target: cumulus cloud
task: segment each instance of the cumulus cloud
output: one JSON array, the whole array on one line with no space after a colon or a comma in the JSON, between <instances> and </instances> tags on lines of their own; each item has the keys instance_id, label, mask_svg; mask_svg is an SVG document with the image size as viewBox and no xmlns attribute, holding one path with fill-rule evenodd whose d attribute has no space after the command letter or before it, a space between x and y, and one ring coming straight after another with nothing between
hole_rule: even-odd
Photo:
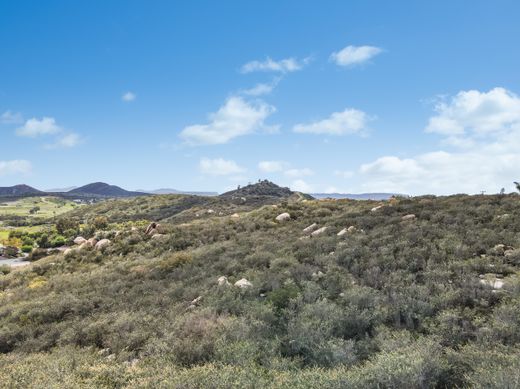
<instances>
[{"instance_id":1,"label":"cumulus cloud","mask_svg":"<svg viewBox=\"0 0 520 389\"><path fill-rule=\"evenodd\" d=\"M371 46L354 46L350 45L337 52L331 53L330 60L334 62L340 66L353 66L361 64L366 62L382 52L382 49L377 47Z\"/></svg>"},{"instance_id":2,"label":"cumulus cloud","mask_svg":"<svg viewBox=\"0 0 520 389\"><path fill-rule=\"evenodd\" d=\"M23 117L21 113L17 112L16 113L9 110L5 112L0 116L0 123L5 124L20 124L24 122Z\"/></svg>"},{"instance_id":3,"label":"cumulus cloud","mask_svg":"<svg viewBox=\"0 0 520 389\"><path fill-rule=\"evenodd\" d=\"M314 175L314 171L312 169L306 168L299 169L295 168L285 170L284 174L289 177L299 177L310 176Z\"/></svg>"},{"instance_id":4,"label":"cumulus cloud","mask_svg":"<svg viewBox=\"0 0 520 389\"><path fill-rule=\"evenodd\" d=\"M290 187L291 187L292 190L302 192L312 192L313 189L312 186L303 180L301 179L297 179L292 182Z\"/></svg>"},{"instance_id":5,"label":"cumulus cloud","mask_svg":"<svg viewBox=\"0 0 520 389\"><path fill-rule=\"evenodd\" d=\"M262 172L271 173L283 171L286 166L287 166L287 162L281 161L262 161L258 163L258 167Z\"/></svg>"},{"instance_id":6,"label":"cumulus cloud","mask_svg":"<svg viewBox=\"0 0 520 389\"><path fill-rule=\"evenodd\" d=\"M309 58L302 60L298 60L294 58L289 58L276 61L268 57L266 60L262 61L254 60L256 61L251 61L243 65L241 69L241 73L262 72L272 72L285 73L297 71L302 69L310 60Z\"/></svg>"},{"instance_id":7,"label":"cumulus cloud","mask_svg":"<svg viewBox=\"0 0 520 389\"><path fill-rule=\"evenodd\" d=\"M356 109L348 108L341 112L335 112L331 114L329 118L305 124L298 124L293 127L293 131L299 133L325 134L330 135L342 135L360 133L367 128L367 123L372 119L364 112Z\"/></svg>"},{"instance_id":8,"label":"cumulus cloud","mask_svg":"<svg viewBox=\"0 0 520 389\"><path fill-rule=\"evenodd\" d=\"M222 158L211 159L207 158L203 158L200 160L199 167L200 171L204 174L214 176L226 176L241 173L245 171L245 169L239 166L235 161L231 160L226 160Z\"/></svg>"},{"instance_id":9,"label":"cumulus cloud","mask_svg":"<svg viewBox=\"0 0 520 389\"><path fill-rule=\"evenodd\" d=\"M20 136L29 137L37 137L43 135L55 134L61 132L62 128L57 125L55 119L50 117L44 117L41 119L33 118L26 121L24 125L16 130L16 134Z\"/></svg>"},{"instance_id":10,"label":"cumulus cloud","mask_svg":"<svg viewBox=\"0 0 520 389\"><path fill-rule=\"evenodd\" d=\"M136 95L135 93L129 91L125 93L124 93L121 98L123 102L131 102L135 100L137 96Z\"/></svg>"},{"instance_id":11,"label":"cumulus cloud","mask_svg":"<svg viewBox=\"0 0 520 389\"><path fill-rule=\"evenodd\" d=\"M228 142L234 138L252 133L259 130L271 130L272 128L265 126L264 121L270 115L275 112L275 108L261 101L249 102L240 97L235 96L229 98L221 108L216 112L209 115L209 124L198 124L187 126L181 132L179 136L189 144L193 145L214 144L223 144Z\"/></svg>"},{"instance_id":12,"label":"cumulus cloud","mask_svg":"<svg viewBox=\"0 0 520 389\"><path fill-rule=\"evenodd\" d=\"M461 192L466 193L477 193L481 191L497 193L501 187L511 188L513 180L520 180L520 152L520 98L515 94L503 88L496 88L485 93L474 90L460 92L452 98L436 105L436 115L431 117L424 131L440 135L443 142L453 149L429 152L409 158L390 156L381 157L360 167L360 172L365 181L364 190L400 192L414 194L424 193L445 194Z\"/></svg>"},{"instance_id":13,"label":"cumulus cloud","mask_svg":"<svg viewBox=\"0 0 520 389\"><path fill-rule=\"evenodd\" d=\"M27 174L31 172L32 166L30 162L26 160L10 160L8 161L0 161L0 176L18 174Z\"/></svg>"}]
</instances>

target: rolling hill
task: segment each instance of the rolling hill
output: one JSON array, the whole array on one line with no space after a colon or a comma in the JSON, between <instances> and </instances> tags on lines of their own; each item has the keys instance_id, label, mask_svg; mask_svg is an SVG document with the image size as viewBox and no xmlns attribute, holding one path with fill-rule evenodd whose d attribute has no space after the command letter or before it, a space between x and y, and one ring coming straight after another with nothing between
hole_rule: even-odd
<instances>
[{"instance_id":1,"label":"rolling hill","mask_svg":"<svg viewBox=\"0 0 520 389\"><path fill-rule=\"evenodd\" d=\"M7 197L14 197L18 196L23 197L33 195L41 195L46 193L30 186L23 184L18 185L7 187L0 187L0 196Z\"/></svg>"}]
</instances>

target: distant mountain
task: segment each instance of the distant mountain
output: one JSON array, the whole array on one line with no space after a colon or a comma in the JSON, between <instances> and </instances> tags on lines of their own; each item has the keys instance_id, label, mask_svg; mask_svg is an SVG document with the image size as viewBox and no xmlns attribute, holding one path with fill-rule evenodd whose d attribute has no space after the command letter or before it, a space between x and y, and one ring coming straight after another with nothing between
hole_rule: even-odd
<instances>
[{"instance_id":1,"label":"distant mountain","mask_svg":"<svg viewBox=\"0 0 520 389\"><path fill-rule=\"evenodd\" d=\"M17 185L9 187L0 187L0 196L20 196L37 195L41 195L46 193L34 188L27 185L21 184L22 185Z\"/></svg>"},{"instance_id":2,"label":"distant mountain","mask_svg":"<svg viewBox=\"0 0 520 389\"><path fill-rule=\"evenodd\" d=\"M311 195L316 198L319 199L327 198L340 199L365 200L387 200L394 196L398 196L401 194L389 193L370 193L354 194L332 193L312 193ZM401 196L406 196L405 194Z\"/></svg>"},{"instance_id":3,"label":"distant mountain","mask_svg":"<svg viewBox=\"0 0 520 389\"><path fill-rule=\"evenodd\" d=\"M128 191L124 189L114 185L110 185L105 183L100 182L96 182L72 190L66 193L69 195L90 196L99 197L132 197L137 196L146 195L146 193L140 192L136 192Z\"/></svg>"},{"instance_id":4,"label":"distant mountain","mask_svg":"<svg viewBox=\"0 0 520 389\"><path fill-rule=\"evenodd\" d=\"M77 188L79 187L75 186L72 186L70 187L60 188L56 188L46 189L45 192L52 193L59 193L68 192Z\"/></svg>"},{"instance_id":5,"label":"distant mountain","mask_svg":"<svg viewBox=\"0 0 520 389\"><path fill-rule=\"evenodd\" d=\"M166 188L162 188L160 189L152 190L148 190L138 189L135 191L144 193L161 195L166 194L180 194L189 195L210 196L215 196L219 194L216 192L191 191L181 191L174 189Z\"/></svg>"},{"instance_id":6,"label":"distant mountain","mask_svg":"<svg viewBox=\"0 0 520 389\"><path fill-rule=\"evenodd\" d=\"M260 196L271 197L284 198L288 198L294 195L299 192L292 192L289 188L285 187L281 187L267 180L263 180L256 183L248 185L243 187L239 187L235 190L234 190L221 194L220 197L245 197L245 198L253 196L255 197ZM310 198L312 197L308 195L303 195Z\"/></svg>"}]
</instances>

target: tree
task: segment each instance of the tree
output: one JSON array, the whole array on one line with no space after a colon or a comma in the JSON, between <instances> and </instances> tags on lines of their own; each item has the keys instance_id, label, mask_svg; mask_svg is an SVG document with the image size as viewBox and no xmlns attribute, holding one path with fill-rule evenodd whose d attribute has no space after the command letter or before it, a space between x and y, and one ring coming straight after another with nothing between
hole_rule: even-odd
<instances>
[{"instance_id":1,"label":"tree","mask_svg":"<svg viewBox=\"0 0 520 389\"><path fill-rule=\"evenodd\" d=\"M514 182L515 185L517 190L520 192L520 183L518 182Z\"/></svg>"}]
</instances>

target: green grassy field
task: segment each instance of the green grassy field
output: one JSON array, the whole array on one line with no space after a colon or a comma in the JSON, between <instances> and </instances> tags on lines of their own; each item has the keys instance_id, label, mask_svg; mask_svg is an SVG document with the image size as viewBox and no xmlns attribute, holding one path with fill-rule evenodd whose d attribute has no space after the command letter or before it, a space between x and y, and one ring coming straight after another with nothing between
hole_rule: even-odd
<instances>
[{"instance_id":1,"label":"green grassy field","mask_svg":"<svg viewBox=\"0 0 520 389\"><path fill-rule=\"evenodd\" d=\"M16 201L6 202L0 202L0 216L8 215L46 218L60 215L73 209L77 206L73 202L59 198L49 197L31 197L25 198ZM40 209L33 213L29 212L37 207Z\"/></svg>"}]
</instances>

